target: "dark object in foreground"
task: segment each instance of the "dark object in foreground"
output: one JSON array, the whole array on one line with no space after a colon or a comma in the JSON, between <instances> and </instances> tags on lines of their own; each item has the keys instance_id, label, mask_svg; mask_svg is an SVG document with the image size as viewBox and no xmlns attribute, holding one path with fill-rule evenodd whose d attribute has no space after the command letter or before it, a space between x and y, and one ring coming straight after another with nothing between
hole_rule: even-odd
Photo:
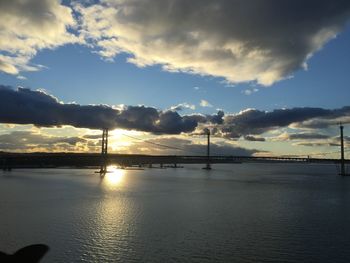
<instances>
[{"instance_id":1,"label":"dark object in foreground","mask_svg":"<svg viewBox=\"0 0 350 263\"><path fill-rule=\"evenodd\" d=\"M17 251L12 255L7 254L2 252L0 252L0 262L3 263L34 263L39 262L49 249L50 248L46 245L42 244L33 244L35 245L30 245L20 249Z\"/></svg>"}]
</instances>

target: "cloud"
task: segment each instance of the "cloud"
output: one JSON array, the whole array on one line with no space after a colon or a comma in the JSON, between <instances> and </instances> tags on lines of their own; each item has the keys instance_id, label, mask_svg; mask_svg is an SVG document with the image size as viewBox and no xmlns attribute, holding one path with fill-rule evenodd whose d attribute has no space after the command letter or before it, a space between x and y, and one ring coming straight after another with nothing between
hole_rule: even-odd
<instances>
[{"instance_id":1,"label":"cloud","mask_svg":"<svg viewBox=\"0 0 350 263\"><path fill-rule=\"evenodd\" d=\"M211 105L207 100L202 100L204 99L201 100L199 105L202 107L213 107L212 103Z\"/></svg>"},{"instance_id":2,"label":"cloud","mask_svg":"<svg viewBox=\"0 0 350 263\"><path fill-rule=\"evenodd\" d=\"M211 115L207 115L206 118L207 121L213 124L222 124L224 120L224 112L221 110L220 110L216 113L218 114Z\"/></svg>"},{"instance_id":3,"label":"cloud","mask_svg":"<svg viewBox=\"0 0 350 263\"><path fill-rule=\"evenodd\" d=\"M96 140L96 139L100 140L101 138L101 134L87 134L82 137L85 139L92 140Z\"/></svg>"},{"instance_id":4,"label":"cloud","mask_svg":"<svg viewBox=\"0 0 350 263\"><path fill-rule=\"evenodd\" d=\"M67 104L61 102L56 98L40 90L35 91L23 88L13 89L10 87L0 85L0 122L4 123L21 124L33 124L37 126L56 126L69 125L80 128L100 129L104 128L108 128L112 129L117 128L142 131L160 134L178 134L184 132L193 132L200 122L220 122L223 116L223 112L218 112L218 114L205 116L196 114L182 116L178 113L174 111L161 111L153 107L137 106L112 107L105 105L81 105L73 103Z\"/></svg>"},{"instance_id":5,"label":"cloud","mask_svg":"<svg viewBox=\"0 0 350 263\"><path fill-rule=\"evenodd\" d=\"M295 143L292 144L296 146L317 147L337 147L338 149L334 152L331 153L340 153L339 146L340 148L340 141L333 138L333 139L326 140L320 141L322 140L316 141L299 141ZM350 146L350 142L345 140L344 144L346 148Z\"/></svg>"},{"instance_id":6,"label":"cloud","mask_svg":"<svg viewBox=\"0 0 350 263\"><path fill-rule=\"evenodd\" d=\"M19 75L18 74L17 79L22 80L26 80L27 78L25 76Z\"/></svg>"},{"instance_id":7,"label":"cloud","mask_svg":"<svg viewBox=\"0 0 350 263\"><path fill-rule=\"evenodd\" d=\"M253 88L251 89L247 89L241 92L244 94L248 96L259 91L257 88Z\"/></svg>"},{"instance_id":8,"label":"cloud","mask_svg":"<svg viewBox=\"0 0 350 263\"><path fill-rule=\"evenodd\" d=\"M51 136L31 131L15 131L5 134L0 134L0 150L5 151L19 151L23 152L38 151L83 151L84 146L87 142L85 139L78 137Z\"/></svg>"},{"instance_id":9,"label":"cloud","mask_svg":"<svg viewBox=\"0 0 350 263\"><path fill-rule=\"evenodd\" d=\"M73 34L68 30L76 26L76 22L72 14L72 9L61 4L59 0L13 0L9 1L0 1L0 33L1 37L0 46L0 71L10 74L17 74L21 71L33 71L41 69L42 65L34 65L29 62L36 55L39 50L46 49L52 49L70 43L74 43L81 42L76 35Z\"/></svg>"},{"instance_id":10,"label":"cloud","mask_svg":"<svg viewBox=\"0 0 350 263\"><path fill-rule=\"evenodd\" d=\"M114 129L118 128L122 129L142 131L157 134L178 134L183 133L194 134L205 134L204 130L210 128L213 136L231 139L237 139L243 136L247 140L264 141L259 135L285 127L298 127L304 129L307 123L310 130L310 123L320 122L325 123L329 126L338 124L335 120L346 121L350 116L350 107L335 109L312 108L308 107L285 109L276 109L270 112L253 109L247 109L235 114L225 114L220 110L216 114L208 115L197 114L181 115L173 110L160 110L153 107L141 106L117 106L113 107L106 105L82 105L74 103L64 103L44 91L21 88L16 89L0 85L0 123L21 124L30 124L47 127L69 125L79 128L100 129L105 128ZM292 134L286 139L295 139L300 138L310 139L317 136L321 139L326 137L312 132L304 133ZM313 125L317 130L320 125Z\"/></svg>"},{"instance_id":11,"label":"cloud","mask_svg":"<svg viewBox=\"0 0 350 263\"><path fill-rule=\"evenodd\" d=\"M58 136L41 133L43 131L14 131L4 134L0 134L0 151L27 152L99 152L101 135L88 134L81 136ZM159 137L144 141L132 140L126 145L117 147L114 151L123 154L137 153L158 155L179 154L206 155L206 144L201 144L190 140L177 137ZM231 143L220 141L211 143L211 150L213 155L231 155L250 156L261 151L253 149L247 149Z\"/></svg>"},{"instance_id":12,"label":"cloud","mask_svg":"<svg viewBox=\"0 0 350 263\"><path fill-rule=\"evenodd\" d=\"M195 155L205 155L207 150L207 145L194 142L193 141L181 138L169 137L165 137L161 138L157 138L139 142L127 147L127 151L130 153L140 152L140 148L143 154L148 154L183 154L185 153ZM221 141L219 142L211 142L211 151L213 155L229 155L250 156L254 154L259 152L259 150L243 148L235 144L228 142ZM162 147L164 146L171 146L169 147Z\"/></svg>"},{"instance_id":13,"label":"cloud","mask_svg":"<svg viewBox=\"0 0 350 263\"><path fill-rule=\"evenodd\" d=\"M298 142L292 145L300 146L313 147L328 147L337 146L337 147L341 145L338 143L334 143L326 141L325 142L319 141L317 142Z\"/></svg>"},{"instance_id":14,"label":"cloud","mask_svg":"<svg viewBox=\"0 0 350 263\"><path fill-rule=\"evenodd\" d=\"M215 135L233 139L248 135L259 135L269 131L289 126L302 128L311 123L317 122L327 123L328 124L321 127L327 127L331 125L336 125L339 123L334 121L334 119L341 120L349 119L350 113L350 107L345 107L338 109L327 109L319 108L301 107L303 108L280 109L276 109L270 112L257 110L258 109L247 109L242 111L237 114L228 114L224 116L223 124L217 127ZM319 125L313 125L312 128L319 128ZM306 127L310 128L311 124Z\"/></svg>"},{"instance_id":15,"label":"cloud","mask_svg":"<svg viewBox=\"0 0 350 263\"><path fill-rule=\"evenodd\" d=\"M350 2L346 0L331 1L325 0L310 0L306 3L293 0L278 1L272 0L259 1L223 0L219 1L203 0L186 1L182 0L130 0L72 1L65 1L65 5L59 0L14 0L0 2L0 71L10 74L18 74L22 71L37 71L43 67L31 63L31 59L41 50L54 48L71 43L80 43L90 47L103 58L110 61L121 52L129 54L128 61L138 66L162 65L164 69L172 72L177 71L223 78L226 83L234 83L255 81L263 85L269 85L291 75L295 70L306 67L307 60L343 29L350 16Z\"/></svg>"},{"instance_id":16,"label":"cloud","mask_svg":"<svg viewBox=\"0 0 350 263\"><path fill-rule=\"evenodd\" d=\"M265 138L261 137L254 136L250 135L246 135L245 134L244 139L248 141L263 142L265 141Z\"/></svg>"},{"instance_id":17,"label":"cloud","mask_svg":"<svg viewBox=\"0 0 350 263\"><path fill-rule=\"evenodd\" d=\"M301 132L303 133L293 133L289 134L285 133L278 137L281 138L284 140L312 140L327 139L331 137L328 135L317 133L305 133Z\"/></svg>"},{"instance_id":18,"label":"cloud","mask_svg":"<svg viewBox=\"0 0 350 263\"><path fill-rule=\"evenodd\" d=\"M74 8L80 15L81 34L97 51L103 58L112 59L121 52L130 54L129 61L141 67L158 64L163 65L164 70L179 71L197 74L221 77L232 83L252 81L256 81L263 85L269 85L288 76L298 69L307 67L306 61L326 43L342 30L350 16L350 2L346 0L331 1L327 0L315 0L303 1L287 0L283 1L267 0L263 1L259 0L244 1L240 0L223 0L219 1L203 0L146 0L142 1L134 0L105 0L101 2L87 6L75 4Z\"/></svg>"},{"instance_id":19,"label":"cloud","mask_svg":"<svg viewBox=\"0 0 350 263\"><path fill-rule=\"evenodd\" d=\"M330 126L339 125L339 123L348 124L350 123L350 107L344 107L344 108L334 111L333 114L330 114L329 118L317 118L309 120L304 121L293 125L294 128L305 129L322 129L330 127Z\"/></svg>"},{"instance_id":20,"label":"cloud","mask_svg":"<svg viewBox=\"0 0 350 263\"><path fill-rule=\"evenodd\" d=\"M186 103L181 103L177 105L171 107L170 110L175 111L181 111L185 109L195 110L196 109L195 105L191 104L184 102Z\"/></svg>"}]
</instances>

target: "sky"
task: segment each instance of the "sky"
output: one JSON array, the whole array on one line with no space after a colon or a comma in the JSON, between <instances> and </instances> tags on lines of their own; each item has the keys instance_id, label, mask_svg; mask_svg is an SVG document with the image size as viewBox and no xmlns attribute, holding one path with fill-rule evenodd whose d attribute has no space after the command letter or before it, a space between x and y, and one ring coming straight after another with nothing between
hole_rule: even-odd
<instances>
[{"instance_id":1,"label":"sky","mask_svg":"<svg viewBox=\"0 0 350 263\"><path fill-rule=\"evenodd\" d=\"M132 0L70 1L48 0L3 0L0 4L0 151L28 152L43 151L68 152L99 152L101 128L111 129L109 152L159 154L205 154L206 131L211 130L213 154L260 155L290 155L337 158L339 154L339 122L344 124L346 147L350 146L350 91L349 87L350 79L350 2L345 0L328 1L324 0L296 1L223 0L219 1L201 0Z\"/></svg>"}]
</instances>

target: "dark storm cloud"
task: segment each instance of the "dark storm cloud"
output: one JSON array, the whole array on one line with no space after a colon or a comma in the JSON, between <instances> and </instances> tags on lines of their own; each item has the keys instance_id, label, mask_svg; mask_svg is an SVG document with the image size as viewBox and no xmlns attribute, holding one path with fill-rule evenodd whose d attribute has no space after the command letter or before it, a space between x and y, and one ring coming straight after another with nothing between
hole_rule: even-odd
<instances>
[{"instance_id":1,"label":"dark storm cloud","mask_svg":"<svg viewBox=\"0 0 350 263\"><path fill-rule=\"evenodd\" d=\"M104 105L90 105L68 104L61 103L54 97L42 91L34 91L29 89L19 88L15 90L9 87L4 86L0 86L0 122L4 123L25 124L33 124L39 126L56 126L69 125L80 128L89 128L93 129L110 128L122 128L162 134L178 134L182 132L191 132L196 128L199 122L216 121L220 121L222 114L204 117L200 115L188 115L182 116L173 111L160 111L152 107L138 106L128 106L120 109L114 108Z\"/></svg>"},{"instance_id":2,"label":"dark storm cloud","mask_svg":"<svg viewBox=\"0 0 350 263\"><path fill-rule=\"evenodd\" d=\"M328 41L343 29L350 16L350 0L310 0L306 1L290 0L220 0L216 1L208 0L124 0L118 1L106 0L101 3L85 6L76 5L75 9L81 15L82 25L82 35L99 48L100 55L110 59L122 51L132 55L129 61L141 66L161 64L168 70L180 70L193 73L212 75L226 78L229 82L238 82L255 80L264 85L269 85L289 75L295 70L305 66L305 62Z\"/></svg>"}]
</instances>

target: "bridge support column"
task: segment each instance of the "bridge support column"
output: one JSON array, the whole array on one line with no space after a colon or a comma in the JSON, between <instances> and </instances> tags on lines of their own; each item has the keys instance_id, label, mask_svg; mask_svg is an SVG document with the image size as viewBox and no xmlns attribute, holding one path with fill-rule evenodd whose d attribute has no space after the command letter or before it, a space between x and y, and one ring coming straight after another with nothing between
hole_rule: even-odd
<instances>
[{"instance_id":1,"label":"bridge support column","mask_svg":"<svg viewBox=\"0 0 350 263\"><path fill-rule=\"evenodd\" d=\"M341 146L341 150L340 167L340 175L345 176L349 174L346 174L345 166L344 149L344 144L343 131L344 127L341 123L340 125L340 136Z\"/></svg>"},{"instance_id":2,"label":"bridge support column","mask_svg":"<svg viewBox=\"0 0 350 263\"><path fill-rule=\"evenodd\" d=\"M3 160L2 169L4 171L11 171L12 169L12 161L11 157L8 157Z\"/></svg>"},{"instance_id":3,"label":"bridge support column","mask_svg":"<svg viewBox=\"0 0 350 263\"><path fill-rule=\"evenodd\" d=\"M107 167L108 145L108 129L106 128L104 128L102 133L102 137L101 154L101 159L100 170L99 172L101 176L103 176L105 175L107 171Z\"/></svg>"},{"instance_id":4,"label":"bridge support column","mask_svg":"<svg viewBox=\"0 0 350 263\"><path fill-rule=\"evenodd\" d=\"M207 136L207 161L206 165L203 169L207 170L211 170L212 168L211 169L210 156L210 132L208 129Z\"/></svg>"}]
</instances>

